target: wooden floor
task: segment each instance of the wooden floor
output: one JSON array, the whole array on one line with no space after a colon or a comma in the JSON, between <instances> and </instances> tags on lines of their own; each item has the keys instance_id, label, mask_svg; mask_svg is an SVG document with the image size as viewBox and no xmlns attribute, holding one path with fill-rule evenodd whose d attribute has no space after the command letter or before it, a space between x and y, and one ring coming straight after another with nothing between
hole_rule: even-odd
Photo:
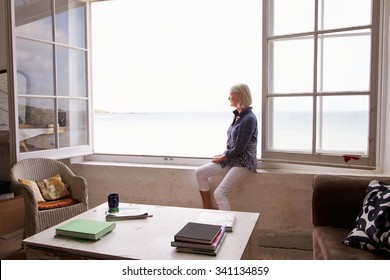
<instances>
[{"instance_id":1,"label":"wooden floor","mask_svg":"<svg viewBox=\"0 0 390 280\"><path fill-rule=\"evenodd\" d=\"M0 260L24 260L26 257L25 250L21 248L22 235L22 231L20 230L0 237ZM312 260L312 251L299 250L295 249L272 248L266 247L259 247L259 259L268 260Z\"/></svg>"},{"instance_id":2,"label":"wooden floor","mask_svg":"<svg viewBox=\"0 0 390 280\"><path fill-rule=\"evenodd\" d=\"M0 259L3 260L10 259L17 260L21 260L25 259L25 254L24 250L21 245L23 230L19 230L2 236L0 236Z\"/></svg>"}]
</instances>

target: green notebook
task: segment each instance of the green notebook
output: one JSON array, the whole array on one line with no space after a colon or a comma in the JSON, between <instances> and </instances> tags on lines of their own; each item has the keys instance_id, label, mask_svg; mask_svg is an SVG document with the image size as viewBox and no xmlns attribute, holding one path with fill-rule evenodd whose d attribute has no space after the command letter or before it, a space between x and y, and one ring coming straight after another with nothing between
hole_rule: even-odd
<instances>
[{"instance_id":1,"label":"green notebook","mask_svg":"<svg viewBox=\"0 0 390 280\"><path fill-rule=\"evenodd\" d=\"M98 240L103 236L110 232L116 227L116 223L110 222L93 220L79 219L75 219L57 228L56 229L56 235L72 237L93 240Z\"/></svg>"}]
</instances>

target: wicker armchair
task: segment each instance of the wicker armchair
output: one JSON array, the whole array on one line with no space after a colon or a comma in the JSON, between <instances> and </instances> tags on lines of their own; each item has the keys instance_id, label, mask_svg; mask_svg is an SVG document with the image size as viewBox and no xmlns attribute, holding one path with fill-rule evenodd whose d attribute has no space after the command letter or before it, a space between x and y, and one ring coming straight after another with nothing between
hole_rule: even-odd
<instances>
[{"instance_id":1,"label":"wicker armchair","mask_svg":"<svg viewBox=\"0 0 390 280\"><path fill-rule=\"evenodd\" d=\"M21 192L24 199L25 208L24 239L72 217L88 210L88 196L87 191L88 189L86 179L80 176L76 176L70 169L70 168L61 162L56 160L45 158L30 158L19 161L11 168L10 175L12 186L16 192ZM56 174L60 174L63 182L69 186L69 191L73 199L77 199L79 203L69 206L46 210L39 210L38 205L33 192L29 186L19 183L18 179L35 180L40 180L48 178Z\"/></svg>"}]
</instances>

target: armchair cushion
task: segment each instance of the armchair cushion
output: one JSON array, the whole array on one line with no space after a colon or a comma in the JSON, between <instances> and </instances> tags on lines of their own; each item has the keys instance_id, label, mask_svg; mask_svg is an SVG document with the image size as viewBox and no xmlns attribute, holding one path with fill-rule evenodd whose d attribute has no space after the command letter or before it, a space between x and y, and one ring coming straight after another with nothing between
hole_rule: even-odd
<instances>
[{"instance_id":1,"label":"armchair cushion","mask_svg":"<svg viewBox=\"0 0 390 280\"><path fill-rule=\"evenodd\" d=\"M346 245L358 248L385 256L390 257L390 186L382 183L376 180L372 180L368 186L361 210L356 219L356 226L348 235L343 242Z\"/></svg>"},{"instance_id":2,"label":"armchair cushion","mask_svg":"<svg viewBox=\"0 0 390 280\"><path fill-rule=\"evenodd\" d=\"M38 202L38 210L46 210L59 208L73 205L79 203L79 201L75 199L69 198L65 198L63 199L56 200L54 201L50 201Z\"/></svg>"}]
</instances>

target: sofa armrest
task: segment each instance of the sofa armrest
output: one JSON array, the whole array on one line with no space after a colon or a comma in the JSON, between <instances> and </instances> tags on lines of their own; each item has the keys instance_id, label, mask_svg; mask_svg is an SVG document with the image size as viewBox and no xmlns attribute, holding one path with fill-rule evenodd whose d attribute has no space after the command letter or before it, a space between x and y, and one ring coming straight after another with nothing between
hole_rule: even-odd
<instances>
[{"instance_id":1,"label":"sofa armrest","mask_svg":"<svg viewBox=\"0 0 390 280\"><path fill-rule=\"evenodd\" d=\"M341 228L353 228L356 224L356 218L362 206L368 184L375 179L386 183L390 183L390 178L386 177L369 176L361 177L330 175L315 175L313 182L312 213L312 222L314 226L331 226Z\"/></svg>"}]
</instances>

